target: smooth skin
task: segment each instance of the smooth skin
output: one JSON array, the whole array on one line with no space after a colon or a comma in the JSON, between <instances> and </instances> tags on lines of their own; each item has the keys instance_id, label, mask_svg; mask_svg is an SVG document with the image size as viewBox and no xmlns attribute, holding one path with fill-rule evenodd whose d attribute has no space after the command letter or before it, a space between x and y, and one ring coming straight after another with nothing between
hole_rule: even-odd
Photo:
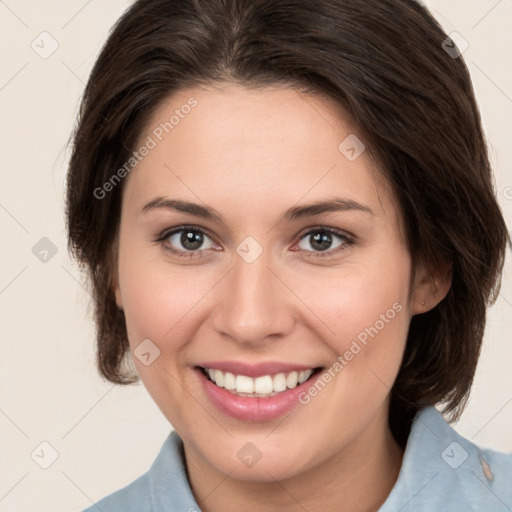
<instances>
[{"instance_id":1,"label":"smooth skin","mask_svg":"<svg viewBox=\"0 0 512 512\"><path fill-rule=\"evenodd\" d=\"M373 168L366 152L351 162L337 147L348 135L358 133L331 100L283 86L254 89L225 83L180 90L157 109L139 139L141 144L192 97L198 102L148 153L127 177L124 185L120 228L117 247L118 271L114 284L118 306L124 310L132 352L144 339L150 339L161 352L149 367L133 356L134 364L147 390L183 440L189 480L196 500L204 512L251 511L376 511L389 494L398 476L403 455L388 426L389 393L398 372L412 316L428 311L444 298L451 284L447 269L416 269L413 293L408 293L412 275L411 258L404 241L403 224L395 197L380 173ZM203 391L194 366L204 360L277 361L329 368L360 334L397 303L403 307L307 405L298 404L286 417L264 422L240 421L220 412ZM291 220L280 220L286 209L335 197L356 202L369 210L350 209ZM142 208L157 198L188 201L214 208L224 220L206 219L165 207ZM251 236L264 251L250 264L237 253L237 246ZM199 235L195 244L183 244L182 233L166 236L170 231L183 225L203 228L208 235ZM247 467L236 455L250 441L263 455L253 467ZM322 246L313 237L323 226L342 233L326 235Z\"/></svg>"}]
</instances>

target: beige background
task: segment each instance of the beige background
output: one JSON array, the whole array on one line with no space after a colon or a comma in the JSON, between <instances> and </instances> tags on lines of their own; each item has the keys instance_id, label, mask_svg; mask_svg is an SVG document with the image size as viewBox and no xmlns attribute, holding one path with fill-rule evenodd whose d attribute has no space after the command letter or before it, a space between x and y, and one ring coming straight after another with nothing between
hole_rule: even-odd
<instances>
[{"instance_id":1,"label":"beige background","mask_svg":"<svg viewBox=\"0 0 512 512\"><path fill-rule=\"evenodd\" d=\"M0 308L1 312L0 441L0 511L77 511L135 479L150 466L171 428L142 386L115 387L101 380L95 370L93 325L88 312L88 295L80 283L80 274L67 255L63 211L63 187L68 155L65 146L76 116L80 95L95 58L112 25L130 3L126 0L90 0L48 1L0 0L1 45L0 106L1 154L0 220L1 232ZM458 31L470 45L464 56L474 80L495 167L498 194L510 226L512 215L512 33L510 29L512 3L508 0L430 0L429 6L448 32ZM469 406L455 429L479 445L512 453L512 340L512 282L509 258L501 296L490 313L484 348ZM43 263L31 251L44 236L51 240L58 252ZM30 47L33 40L41 52L52 48L50 36L38 36L46 30L59 46L46 60ZM47 470L39 467L50 462L54 449L59 456ZM41 37L47 38L42 49Z\"/></svg>"}]
</instances>

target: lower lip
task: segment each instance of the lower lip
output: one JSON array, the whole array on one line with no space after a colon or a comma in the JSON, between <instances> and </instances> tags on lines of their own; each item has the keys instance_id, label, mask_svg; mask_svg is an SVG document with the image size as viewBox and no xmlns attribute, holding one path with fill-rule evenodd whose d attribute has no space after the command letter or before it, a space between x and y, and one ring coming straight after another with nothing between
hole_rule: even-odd
<instances>
[{"instance_id":1,"label":"lower lip","mask_svg":"<svg viewBox=\"0 0 512 512\"><path fill-rule=\"evenodd\" d=\"M295 406L299 405L299 395L312 385L321 372L319 372L303 383L292 389L288 389L276 395L268 397L245 397L237 395L217 386L206 377L201 369L194 368L208 397L220 411L230 416L239 420L258 422L272 420L280 417L292 410Z\"/></svg>"}]
</instances>

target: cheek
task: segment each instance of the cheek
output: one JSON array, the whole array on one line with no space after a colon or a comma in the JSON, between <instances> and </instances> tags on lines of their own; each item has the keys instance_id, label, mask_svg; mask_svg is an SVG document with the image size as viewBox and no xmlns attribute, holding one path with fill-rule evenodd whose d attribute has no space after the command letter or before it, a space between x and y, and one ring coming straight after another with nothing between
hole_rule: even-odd
<instances>
[{"instance_id":1,"label":"cheek","mask_svg":"<svg viewBox=\"0 0 512 512\"><path fill-rule=\"evenodd\" d=\"M183 392L182 384L184 377L182 370L188 344L194 337L194 331L200 323L198 316L201 298L205 296L210 286L203 280L191 276L190 270L173 268L160 257L158 261L147 257L148 252L125 245L125 252L120 251L119 260L119 278L124 312L133 362L143 383L165 416L176 426L181 424L183 412L190 408L190 396ZM145 364L140 354L150 352L149 364ZM150 345L141 343L146 339L152 340Z\"/></svg>"},{"instance_id":2,"label":"cheek","mask_svg":"<svg viewBox=\"0 0 512 512\"><path fill-rule=\"evenodd\" d=\"M131 346L140 339L148 338L153 339L158 343L162 344L163 340L178 340L182 338L178 335L183 329L188 315L193 314L194 305L205 295L207 288L203 291L200 283L195 278L193 283L185 274L162 272L156 266L146 265L137 269L133 268L137 262L133 261L129 263L133 270L124 272L120 269L120 279L123 297L123 305ZM172 345L166 344L167 348L173 349Z\"/></svg>"},{"instance_id":3,"label":"cheek","mask_svg":"<svg viewBox=\"0 0 512 512\"><path fill-rule=\"evenodd\" d=\"M124 231L122 226L120 239L118 269L121 295L129 339L132 350L144 339L148 338L155 341L161 347L161 341L167 332L172 331L173 327L183 315L190 287L183 286L182 280L178 276L169 276L161 262L150 256L152 252L138 243Z\"/></svg>"},{"instance_id":4,"label":"cheek","mask_svg":"<svg viewBox=\"0 0 512 512\"><path fill-rule=\"evenodd\" d=\"M398 371L405 346L410 320L408 312L408 295L410 272L410 260L406 252L397 251L392 257L373 259L371 264L367 262L344 268L334 279L326 277L316 281L314 291L308 294L308 305L327 328L321 330L326 333L323 339L340 363L337 367L338 373L342 368L344 376L339 385L348 386L355 396L371 392L376 387L391 387ZM369 389L363 390L367 384Z\"/></svg>"},{"instance_id":5,"label":"cheek","mask_svg":"<svg viewBox=\"0 0 512 512\"><path fill-rule=\"evenodd\" d=\"M308 293L308 304L317 314L318 318L322 319L334 338L340 340L354 339L358 338L363 342L369 331L375 334L375 329L384 332L393 330L393 325L404 323L408 325L407 310L408 292L410 273L410 261L404 257L389 261L383 261L377 264L348 267L335 276L331 275L316 281L314 290ZM341 344L340 349L345 347Z\"/></svg>"}]
</instances>

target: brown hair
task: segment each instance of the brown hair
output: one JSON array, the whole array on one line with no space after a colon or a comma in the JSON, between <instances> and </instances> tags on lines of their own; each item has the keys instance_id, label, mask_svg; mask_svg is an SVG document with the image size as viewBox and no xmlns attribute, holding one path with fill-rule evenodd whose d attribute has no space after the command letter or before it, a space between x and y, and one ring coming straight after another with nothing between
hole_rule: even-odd
<instances>
[{"instance_id":1,"label":"brown hair","mask_svg":"<svg viewBox=\"0 0 512 512\"><path fill-rule=\"evenodd\" d=\"M443 401L445 413L452 413L451 422L459 417L469 396L484 333L487 306L495 302L500 286L506 247L510 237L494 193L488 155L470 77L462 57L446 52L443 43L448 37L425 8L413 0L138 0L118 19L95 64L84 92L75 132L67 182L67 218L70 250L88 273L92 287L97 329L97 361L100 373L110 381L127 385L139 379L127 367L129 349L124 314L116 305L112 285L116 262L113 248L119 227L122 181L100 200L95 193L129 157L152 112L173 92L192 86L232 81L252 88L280 83L330 96L355 119L370 155L394 188L404 220L414 269L420 261L432 269L440 262L452 263L452 286L447 296L432 311L412 318L402 365L391 392L390 423L396 438L403 440L415 411Z\"/></svg>"}]
</instances>

